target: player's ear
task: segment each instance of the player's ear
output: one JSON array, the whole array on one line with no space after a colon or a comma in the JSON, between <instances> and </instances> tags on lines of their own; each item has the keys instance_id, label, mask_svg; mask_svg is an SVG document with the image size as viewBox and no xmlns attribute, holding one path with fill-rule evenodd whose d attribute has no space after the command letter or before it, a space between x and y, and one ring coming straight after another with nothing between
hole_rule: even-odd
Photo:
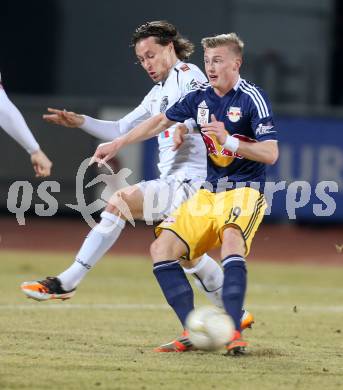
<instances>
[{"instance_id":1,"label":"player's ear","mask_svg":"<svg viewBox=\"0 0 343 390\"><path fill-rule=\"evenodd\" d=\"M234 67L234 71L239 71L240 68L242 64L242 58L238 57L235 60Z\"/></svg>"}]
</instances>

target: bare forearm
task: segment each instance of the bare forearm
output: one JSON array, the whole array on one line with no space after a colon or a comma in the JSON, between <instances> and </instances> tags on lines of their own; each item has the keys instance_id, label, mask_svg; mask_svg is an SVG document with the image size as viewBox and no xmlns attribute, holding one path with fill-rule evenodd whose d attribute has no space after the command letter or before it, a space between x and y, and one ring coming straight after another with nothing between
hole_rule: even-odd
<instances>
[{"instance_id":1,"label":"bare forearm","mask_svg":"<svg viewBox=\"0 0 343 390\"><path fill-rule=\"evenodd\" d=\"M267 164L273 164L277 161L278 157L278 147L276 141L272 141L256 142L253 143L242 141L240 139L237 151L238 154L247 159Z\"/></svg>"},{"instance_id":2,"label":"bare forearm","mask_svg":"<svg viewBox=\"0 0 343 390\"><path fill-rule=\"evenodd\" d=\"M238 154L247 159L267 164L274 164L278 158L278 143L274 140L269 140L257 142L250 142L242 141L237 137L229 135L227 130L226 130L223 122L217 121L215 115L211 113L211 122L202 125L201 131L208 135L214 135L222 146L227 150Z\"/></svg>"},{"instance_id":3,"label":"bare forearm","mask_svg":"<svg viewBox=\"0 0 343 390\"><path fill-rule=\"evenodd\" d=\"M113 140L112 142L105 143L98 146L91 160L90 161L90 165L96 162L101 166L116 155L121 148L125 146L133 143L137 143L144 140L151 138L161 132L166 128L170 127L174 122L170 121L166 118L164 114L158 114L137 126L124 136Z\"/></svg>"},{"instance_id":4,"label":"bare forearm","mask_svg":"<svg viewBox=\"0 0 343 390\"><path fill-rule=\"evenodd\" d=\"M167 119L164 114L158 114L140 124L123 137L122 136L123 145L127 145L129 144L136 143L152 138L171 126L174 122Z\"/></svg>"}]
</instances>

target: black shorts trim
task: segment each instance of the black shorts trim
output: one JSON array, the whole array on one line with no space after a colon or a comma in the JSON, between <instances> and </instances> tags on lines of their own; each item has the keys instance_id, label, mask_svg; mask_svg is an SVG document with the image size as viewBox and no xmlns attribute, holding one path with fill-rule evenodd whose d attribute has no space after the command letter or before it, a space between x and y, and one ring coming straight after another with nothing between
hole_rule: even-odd
<instances>
[{"instance_id":1,"label":"black shorts trim","mask_svg":"<svg viewBox=\"0 0 343 390\"><path fill-rule=\"evenodd\" d=\"M260 210L264 203L265 202L264 197L265 196L261 195L260 196L256 202L255 205L253 213L248 224L246 228L243 232L243 237L244 235L245 240L247 240L254 226L259 214Z\"/></svg>"},{"instance_id":2,"label":"black shorts trim","mask_svg":"<svg viewBox=\"0 0 343 390\"><path fill-rule=\"evenodd\" d=\"M169 228L160 227L158 228L162 230L166 230L170 231L176 235L185 245L187 249L187 253L186 260L190 260L190 249L188 243L178 234L173 230ZM155 237L158 238L158 236L156 234L155 229L154 231Z\"/></svg>"}]
</instances>

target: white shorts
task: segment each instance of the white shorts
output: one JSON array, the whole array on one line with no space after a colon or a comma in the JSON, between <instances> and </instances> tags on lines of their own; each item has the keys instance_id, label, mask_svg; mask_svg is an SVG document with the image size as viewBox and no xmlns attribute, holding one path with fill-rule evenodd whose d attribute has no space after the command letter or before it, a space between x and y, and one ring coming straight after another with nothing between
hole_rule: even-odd
<instances>
[{"instance_id":1,"label":"white shorts","mask_svg":"<svg viewBox=\"0 0 343 390\"><path fill-rule=\"evenodd\" d=\"M140 182L141 183L136 184L142 192L144 196L143 210L144 220L149 224L153 224L154 221L160 221L164 219L179 207L185 201L195 194L204 182L205 179L200 177L195 177L191 179L187 178L178 178L174 176L167 176L166 178Z\"/></svg>"}]
</instances>

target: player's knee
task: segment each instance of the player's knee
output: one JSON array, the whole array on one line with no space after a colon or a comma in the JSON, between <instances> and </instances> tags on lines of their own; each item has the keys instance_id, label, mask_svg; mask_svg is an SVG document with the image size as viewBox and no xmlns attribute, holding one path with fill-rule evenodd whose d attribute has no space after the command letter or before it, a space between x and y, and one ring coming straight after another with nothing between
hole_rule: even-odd
<instances>
[{"instance_id":1,"label":"player's knee","mask_svg":"<svg viewBox=\"0 0 343 390\"><path fill-rule=\"evenodd\" d=\"M108 203L105 209L106 211L115 215L118 215L118 209L114 203Z\"/></svg>"},{"instance_id":2,"label":"player's knee","mask_svg":"<svg viewBox=\"0 0 343 390\"><path fill-rule=\"evenodd\" d=\"M151 244L150 249L150 253L153 260L155 262L157 261L170 260L174 259L175 255L174 256L172 245L168 244L164 239L158 238Z\"/></svg>"},{"instance_id":3,"label":"player's knee","mask_svg":"<svg viewBox=\"0 0 343 390\"><path fill-rule=\"evenodd\" d=\"M124 214L120 212L122 210L130 207L130 201L129 197L125 192L121 191L116 191L110 198L106 207L106 211L111 213L115 215Z\"/></svg>"},{"instance_id":4,"label":"player's knee","mask_svg":"<svg viewBox=\"0 0 343 390\"><path fill-rule=\"evenodd\" d=\"M222 258L227 256L231 254L235 254L239 255L244 256L245 252L245 242L243 238L241 230L237 228L230 227L225 229L223 233L222 246Z\"/></svg>"},{"instance_id":5,"label":"player's knee","mask_svg":"<svg viewBox=\"0 0 343 390\"><path fill-rule=\"evenodd\" d=\"M156 239L150 246L150 253L152 258L154 262L163 259L165 259L166 249L161 241L162 240Z\"/></svg>"}]
</instances>

